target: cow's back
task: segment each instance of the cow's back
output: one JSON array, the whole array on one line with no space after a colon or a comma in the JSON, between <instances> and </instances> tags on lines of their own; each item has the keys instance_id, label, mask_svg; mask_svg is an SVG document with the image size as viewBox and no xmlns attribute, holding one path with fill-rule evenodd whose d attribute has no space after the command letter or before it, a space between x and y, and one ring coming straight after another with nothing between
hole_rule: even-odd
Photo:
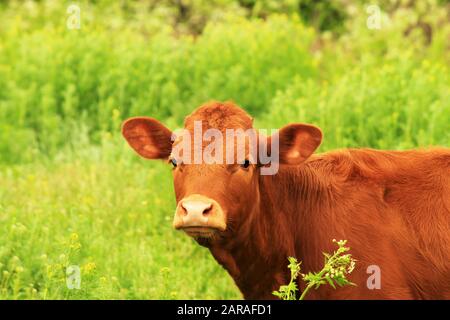
<instances>
[{"instance_id":1,"label":"cow's back","mask_svg":"<svg viewBox=\"0 0 450 320\"><path fill-rule=\"evenodd\" d=\"M350 242L356 258L360 257L360 263L364 268L372 264L379 264L384 274L384 283L391 287L384 290L398 291L399 295L391 298L403 297L408 298L450 298L450 281L448 277L450 273L450 149L437 149L401 152L397 151L379 151L368 149L349 149L317 155L309 161L309 165L328 174L330 182L338 186L339 193L336 197L336 215L340 216L339 224L345 229L343 233ZM360 273L361 282L367 278L367 274Z\"/></svg>"}]
</instances>

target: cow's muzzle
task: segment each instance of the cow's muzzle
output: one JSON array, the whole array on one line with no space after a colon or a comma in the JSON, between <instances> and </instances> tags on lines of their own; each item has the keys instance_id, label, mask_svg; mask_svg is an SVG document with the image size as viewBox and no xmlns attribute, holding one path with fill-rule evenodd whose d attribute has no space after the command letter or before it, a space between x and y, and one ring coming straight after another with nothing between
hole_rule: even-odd
<instances>
[{"instance_id":1,"label":"cow's muzzle","mask_svg":"<svg viewBox=\"0 0 450 320\"><path fill-rule=\"evenodd\" d=\"M175 214L173 225L175 229L181 229L189 235L193 237L211 237L216 231L225 231L226 227L226 222L224 213L220 205L213 199L197 194L193 194L179 201Z\"/></svg>"}]
</instances>

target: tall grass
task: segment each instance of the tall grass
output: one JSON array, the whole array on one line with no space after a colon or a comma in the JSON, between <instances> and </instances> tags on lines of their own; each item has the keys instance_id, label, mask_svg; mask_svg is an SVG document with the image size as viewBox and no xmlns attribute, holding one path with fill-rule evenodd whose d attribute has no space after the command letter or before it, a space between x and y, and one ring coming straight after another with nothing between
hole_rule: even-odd
<instances>
[{"instance_id":1,"label":"tall grass","mask_svg":"<svg viewBox=\"0 0 450 320\"><path fill-rule=\"evenodd\" d=\"M85 25L79 30L67 30L64 25L18 33L12 25L2 36L4 45L0 47L0 69L2 82L0 88L0 128L14 137L15 145L11 145L6 137L1 145L3 160L10 162L31 160L37 151L53 156L68 141L76 139L79 130L87 130L90 140L99 143L101 132L118 132L120 120L132 115L145 114L164 119L173 118L180 122L185 115L202 102L212 99L233 99L258 115L266 109L277 90L284 89L295 76L310 77L314 74L312 59L308 51L314 33L295 20L291 21L284 17L275 17L266 22L256 20L252 22L237 18L223 24L208 26L201 37L195 40L190 36L174 37L166 32L150 36L127 29L110 31L106 26ZM17 144L25 148L19 150Z\"/></svg>"},{"instance_id":2,"label":"tall grass","mask_svg":"<svg viewBox=\"0 0 450 320\"><path fill-rule=\"evenodd\" d=\"M0 299L9 299L112 298L116 299L221 298L238 298L239 294L232 281L216 263L206 249L197 246L183 234L172 230L171 224L174 202L169 170L163 164L145 165L118 162L114 164L97 161L74 161L69 164L60 163L51 167L39 165L13 167L0 171L0 178L1 241L0 254ZM66 286L66 268L69 264L81 267L81 290L69 290Z\"/></svg>"},{"instance_id":3,"label":"tall grass","mask_svg":"<svg viewBox=\"0 0 450 320\"><path fill-rule=\"evenodd\" d=\"M449 67L443 64L424 60L418 64L406 57L377 66L362 68L356 67L332 82L323 81L320 85L311 80L306 81L298 79L273 99L269 112L262 117L260 126L270 125L277 127L284 125L287 120L318 124L324 131L324 142L321 150L346 147L369 147L385 149L404 149L435 145L448 146L450 139L450 114Z\"/></svg>"}]
</instances>

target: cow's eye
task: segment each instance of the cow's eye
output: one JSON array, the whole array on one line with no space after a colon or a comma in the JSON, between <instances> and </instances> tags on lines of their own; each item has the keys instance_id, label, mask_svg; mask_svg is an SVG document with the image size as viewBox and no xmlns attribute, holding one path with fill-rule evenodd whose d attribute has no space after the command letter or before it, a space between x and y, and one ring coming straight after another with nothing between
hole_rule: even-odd
<instances>
[{"instance_id":1,"label":"cow's eye","mask_svg":"<svg viewBox=\"0 0 450 320\"><path fill-rule=\"evenodd\" d=\"M169 160L171 164L172 164L174 168L177 167L178 163L176 159L174 158L172 158Z\"/></svg>"},{"instance_id":2,"label":"cow's eye","mask_svg":"<svg viewBox=\"0 0 450 320\"><path fill-rule=\"evenodd\" d=\"M247 169L250 165L250 161L247 159L240 165L245 169Z\"/></svg>"}]
</instances>

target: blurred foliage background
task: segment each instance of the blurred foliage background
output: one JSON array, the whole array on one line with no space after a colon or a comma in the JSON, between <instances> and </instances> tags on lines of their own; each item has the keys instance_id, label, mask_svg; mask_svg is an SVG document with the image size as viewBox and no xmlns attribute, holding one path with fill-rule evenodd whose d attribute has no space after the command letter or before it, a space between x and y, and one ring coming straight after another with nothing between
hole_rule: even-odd
<instances>
[{"instance_id":1,"label":"blurred foliage background","mask_svg":"<svg viewBox=\"0 0 450 320\"><path fill-rule=\"evenodd\" d=\"M344 147L370 147L390 149L403 149L433 145L450 146L449 60L450 44L450 4L444 0L346 0L324 1L301 0L179 0L18 1L0 1L0 228L5 231L0 235L0 298L80 298L239 298L240 294L226 274L207 253L186 237L171 230L170 221L175 206L169 169L160 163L146 162L135 156L120 136L120 123L129 116L146 115L160 119L173 129L180 127L184 116L208 100L233 100L255 116L258 128L277 128L289 122L310 122L320 126L326 135L320 151ZM65 267L72 264L83 266L82 290L68 290L65 284ZM74 13L67 9L73 4L79 7L80 29L72 29L67 26ZM368 20L379 22L375 29Z\"/></svg>"}]
</instances>

